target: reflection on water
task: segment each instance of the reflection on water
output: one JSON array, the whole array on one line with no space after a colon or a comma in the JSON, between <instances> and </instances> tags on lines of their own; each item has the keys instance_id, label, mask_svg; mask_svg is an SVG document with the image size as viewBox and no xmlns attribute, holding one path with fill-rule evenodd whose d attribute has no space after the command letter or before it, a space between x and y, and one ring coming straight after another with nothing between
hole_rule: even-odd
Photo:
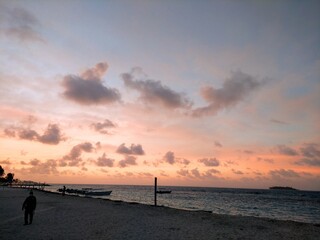
<instances>
[{"instance_id":1,"label":"reflection on water","mask_svg":"<svg viewBox=\"0 0 320 240\"><path fill-rule=\"evenodd\" d=\"M302 222L320 223L320 192L304 191L276 190L237 189L213 188L177 187L165 187L173 192L170 194L158 194L158 205L166 206L180 209L212 211L213 213L235 215L263 217L284 220L292 220ZM119 200L127 202L135 202L152 205L154 204L154 190L152 186L138 186L104 185L66 185L67 188L84 188L88 187L95 188L101 188L107 190L112 190L111 196L99 197L114 200ZM54 192L64 185L53 185L45 189Z\"/></svg>"}]
</instances>

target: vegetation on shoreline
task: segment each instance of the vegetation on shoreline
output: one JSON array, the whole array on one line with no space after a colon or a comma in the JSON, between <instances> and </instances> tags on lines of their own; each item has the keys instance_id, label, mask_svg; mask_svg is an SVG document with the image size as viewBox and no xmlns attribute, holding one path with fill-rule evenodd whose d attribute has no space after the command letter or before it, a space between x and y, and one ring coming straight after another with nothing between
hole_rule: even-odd
<instances>
[{"instance_id":1,"label":"vegetation on shoreline","mask_svg":"<svg viewBox=\"0 0 320 240\"><path fill-rule=\"evenodd\" d=\"M5 171L0 164L0 183L8 184L12 184L10 183L14 182L14 173L7 173L5 177L2 177L5 175Z\"/></svg>"}]
</instances>

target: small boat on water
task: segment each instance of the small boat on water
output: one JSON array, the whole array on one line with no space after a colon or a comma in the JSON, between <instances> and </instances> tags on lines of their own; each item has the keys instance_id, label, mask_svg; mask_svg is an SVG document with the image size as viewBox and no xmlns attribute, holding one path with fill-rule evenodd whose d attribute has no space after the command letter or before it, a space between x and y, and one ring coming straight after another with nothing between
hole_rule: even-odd
<instances>
[{"instance_id":1,"label":"small boat on water","mask_svg":"<svg viewBox=\"0 0 320 240\"><path fill-rule=\"evenodd\" d=\"M110 195L112 191L98 190L88 190L90 191L86 191L85 194L87 196L106 196Z\"/></svg>"},{"instance_id":2,"label":"small boat on water","mask_svg":"<svg viewBox=\"0 0 320 240\"><path fill-rule=\"evenodd\" d=\"M160 194L169 194L173 191L169 190L158 190L157 193Z\"/></svg>"},{"instance_id":3,"label":"small boat on water","mask_svg":"<svg viewBox=\"0 0 320 240\"><path fill-rule=\"evenodd\" d=\"M65 189L65 190L66 193L73 194L89 196L107 196L111 194L113 192L111 191L107 191L103 189L84 188L83 188L81 189ZM64 192L64 190L63 188L61 188L57 190L59 191L57 192Z\"/></svg>"}]
</instances>

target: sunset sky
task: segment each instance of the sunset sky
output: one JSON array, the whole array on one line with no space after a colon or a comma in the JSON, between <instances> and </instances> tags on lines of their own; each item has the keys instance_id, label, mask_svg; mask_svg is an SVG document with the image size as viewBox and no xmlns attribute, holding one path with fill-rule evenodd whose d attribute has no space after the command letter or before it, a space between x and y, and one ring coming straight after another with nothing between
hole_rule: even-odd
<instances>
[{"instance_id":1,"label":"sunset sky","mask_svg":"<svg viewBox=\"0 0 320 240\"><path fill-rule=\"evenodd\" d=\"M320 1L235 1L198 1L194 0L152 1L129 0L105 1L68 0L64 1L18 1L0 0L0 164L7 172L14 172L15 178L52 183L133 184L152 185L156 176L160 185L260 188L267 188L274 185L289 186L301 189L320 190Z\"/></svg>"}]
</instances>

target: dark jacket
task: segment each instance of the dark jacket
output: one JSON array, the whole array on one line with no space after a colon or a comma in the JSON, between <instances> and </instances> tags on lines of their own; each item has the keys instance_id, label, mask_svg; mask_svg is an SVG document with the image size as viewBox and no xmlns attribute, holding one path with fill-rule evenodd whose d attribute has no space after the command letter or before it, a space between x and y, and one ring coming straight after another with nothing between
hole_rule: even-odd
<instances>
[{"instance_id":1,"label":"dark jacket","mask_svg":"<svg viewBox=\"0 0 320 240\"><path fill-rule=\"evenodd\" d=\"M36 197L32 196L28 196L30 197L27 197L23 204L22 208L23 210L25 209L27 211L34 211L36 208Z\"/></svg>"}]
</instances>

